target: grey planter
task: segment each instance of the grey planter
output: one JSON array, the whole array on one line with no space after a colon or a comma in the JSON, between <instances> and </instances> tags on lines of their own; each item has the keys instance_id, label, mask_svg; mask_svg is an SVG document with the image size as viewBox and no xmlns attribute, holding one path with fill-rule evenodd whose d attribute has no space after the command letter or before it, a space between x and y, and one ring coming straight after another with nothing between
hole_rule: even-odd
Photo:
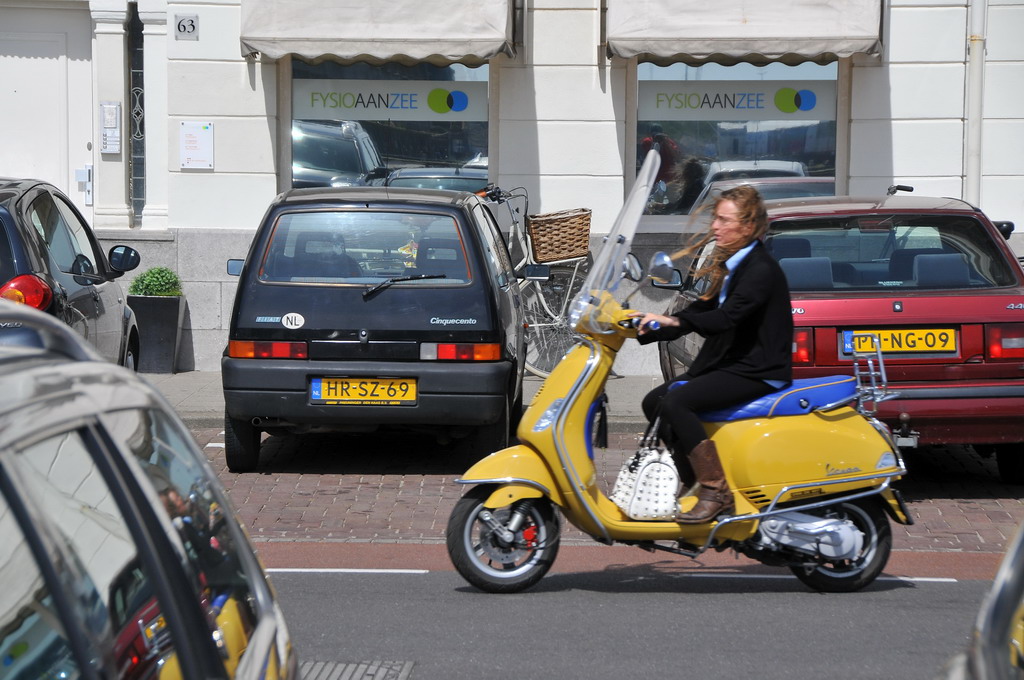
<instances>
[{"instance_id":1,"label":"grey planter","mask_svg":"<svg viewBox=\"0 0 1024 680\"><path fill-rule=\"evenodd\" d=\"M137 320L140 338L140 354L138 370L143 373L175 373L185 311L185 296L152 296L128 295L128 304L134 312Z\"/></svg>"}]
</instances>

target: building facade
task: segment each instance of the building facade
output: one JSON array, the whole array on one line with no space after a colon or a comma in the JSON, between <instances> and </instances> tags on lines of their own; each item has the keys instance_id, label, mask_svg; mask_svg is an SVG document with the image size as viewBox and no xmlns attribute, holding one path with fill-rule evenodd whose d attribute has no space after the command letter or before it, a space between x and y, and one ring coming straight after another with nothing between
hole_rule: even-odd
<instances>
[{"instance_id":1,"label":"building facade","mask_svg":"<svg viewBox=\"0 0 1024 680\"><path fill-rule=\"evenodd\" d=\"M169 265L181 275L188 304L182 368L216 369L224 345L236 280L225 273L225 260L242 256L272 197L326 168L324 183L346 183L335 146L314 145L306 123L364 130L385 166L486 164L492 183L529 190L531 213L589 206L594 236L607 232L635 175L638 160L658 135L669 135L659 148L677 153L679 175L666 177L665 206L675 205L683 191L685 162L787 160L810 174L835 175L838 193L881 196L891 184L911 184L919 194L959 197L981 206L992 219L1016 221L1022 230L1010 243L1024 254L1024 59L1024 5L1018 0L851 0L847 2L726 0L712 5L694 0L395 0L387 3L299 0L0 0L0 121L8 134L0 150L0 174L48 179L65 190L108 243L128 243L143 252L144 266ZM677 210L653 208L640 229L650 247L677 244L686 217ZM657 373L655 357L628 361L624 373Z\"/></svg>"}]
</instances>

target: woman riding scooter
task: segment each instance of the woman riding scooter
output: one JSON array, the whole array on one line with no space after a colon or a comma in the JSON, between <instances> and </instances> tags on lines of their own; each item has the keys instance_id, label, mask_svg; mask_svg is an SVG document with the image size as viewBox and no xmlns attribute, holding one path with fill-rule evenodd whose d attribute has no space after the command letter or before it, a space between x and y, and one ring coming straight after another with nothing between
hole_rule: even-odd
<instances>
[{"instance_id":1,"label":"woman riding scooter","mask_svg":"<svg viewBox=\"0 0 1024 680\"><path fill-rule=\"evenodd\" d=\"M679 254L689 257L714 238L714 252L694 274L698 277L708 276L709 286L699 300L670 315L635 313L641 319L638 340L641 344L675 339L693 331L707 339L688 371L677 379L685 384L666 383L646 394L642 406L649 421L661 417L660 437L669 447L685 482L692 482L691 468L700 486L697 504L688 512L678 513L675 520L683 524L700 524L734 508L734 502L714 443L707 435L697 412L716 410L747 402L788 385L792 379L792 346L793 328L788 284L780 267L760 241L767 228L767 215L761 196L753 187L747 185L724 191L715 202L710 230Z\"/></svg>"}]
</instances>

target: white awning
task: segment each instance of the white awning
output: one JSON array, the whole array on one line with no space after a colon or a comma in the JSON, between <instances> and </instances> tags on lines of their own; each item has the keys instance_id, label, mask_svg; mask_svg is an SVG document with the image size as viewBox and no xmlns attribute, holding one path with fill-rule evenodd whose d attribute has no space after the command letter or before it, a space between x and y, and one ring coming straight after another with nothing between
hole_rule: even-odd
<instances>
[{"instance_id":1,"label":"white awning","mask_svg":"<svg viewBox=\"0 0 1024 680\"><path fill-rule=\"evenodd\" d=\"M513 54L513 29L511 0L390 0L386 2L370 0L241 0L241 42L243 54L258 52L273 60L289 54L312 60L330 57L349 62L364 61L375 63L390 61L405 63L424 61L443 65L453 63L479 64L499 53Z\"/></svg>"},{"instance_id":2,"label":"white awning","mask_svg":"<svg viewBox=\"0 0 1024 680\"><path fill-rule=\"evenodd\" d=\"M607 0L606 31L609 51L612 55L661 63L683 62L695 65L712 62L730 65L742 62L761 64L775 61L792 64L808 61L824 63L859 53L879 54L881 47L882 0L717 0Z\"/></svg>"}]
</instances>

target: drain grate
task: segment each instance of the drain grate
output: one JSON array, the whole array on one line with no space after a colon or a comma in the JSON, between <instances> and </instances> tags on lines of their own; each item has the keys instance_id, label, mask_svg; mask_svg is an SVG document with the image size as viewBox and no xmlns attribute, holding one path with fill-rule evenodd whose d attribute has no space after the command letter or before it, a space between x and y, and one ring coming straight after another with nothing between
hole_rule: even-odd
<instances>
[{"instance_id":1,"label":"drain grate","mask_svg":"<svg viewBox=\"0 0 1024 680\"><path fill-rule=\"evenodd\" d=\"M397 661L382 661L378 660L352 663L320 662L304 662L300 664L300 677L304 680L409 680L414 663Z\"/></svg>"}]
</instances>

